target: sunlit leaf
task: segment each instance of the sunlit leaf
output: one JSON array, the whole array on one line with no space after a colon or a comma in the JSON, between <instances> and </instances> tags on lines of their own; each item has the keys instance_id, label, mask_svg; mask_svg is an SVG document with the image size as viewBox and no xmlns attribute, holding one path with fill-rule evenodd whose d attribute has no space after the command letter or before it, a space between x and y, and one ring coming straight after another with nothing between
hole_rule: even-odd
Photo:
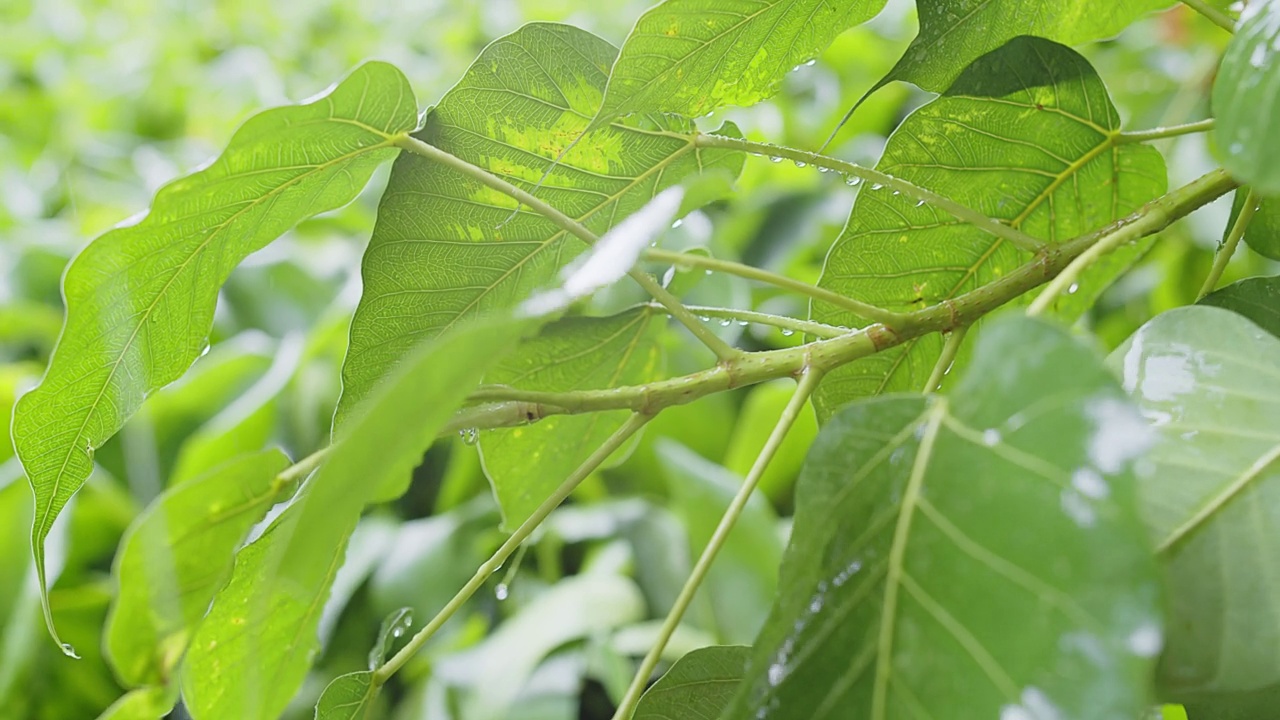
<instances>
[{"instance_id":1,"label":"sunlit leaf","mask_svg":"<svg viewBox=\"0 0 1280 720\"><path fill-rule=\"evenodd\" d=\"M1048 323L1014 316L994 322L983 335L964 379L948 397L897 395L854 402L831 419L818 436L798 484L795 528L781 571L779 600L753 651L744 685L725 719L769 717L778 720L960 718L1140 718L1161 636L1159 580L1140 520L1131 465L1149 445L1149 432L1095 352Z\"/></svg>"},{"instance_id":2,"label":"sunlit leaf","mask_svg":"<svg viewBox=\"0 0 1280 720\"><path fill-rule=\"evenodd\" d=\"M617 117L640 113L674 113L693 118L727 105L748 106L773 94L787 73L817 56L839 33L876 15L884 6L884 0L665 0L642 15L625 41L610 76L604 100L591 126L601 127Z\"/></svg>"},{"instance_id":3,"label":"sunlit leaf","mask_svg":"<svg viewBox=\"0 0 1280 720\"><path fill-rule=\"evenodd\" d=\"M43 382L19 401L13 433L17 450L36 493L37 510L32 535L37 568L44 585L44 540L56 516L91 473L93 452L138 408L149 393L179 377L207 345L218 289L238 262L308 216L346 204L361 190L374 168L395 153L389 139L414 127L417 117L413 96L405 78L390 64L369 63L360 67L328 94L307 105L270 110L252 118L235 134L224 153L205 169L167 185L158 192L150 212L135 223L111 230L86 247L68 268L63 285L69 315Z\"/></svg>"},{"instance_id":4,"label":"sunlit leaf","mask_svg":"<svg viewBox=\"0 0 1280 720\"><path fill-rule=\"evenodd\" d=\"M1199 301L1199 304L1221 307L1242 315L1273 335L1280 338L1280 277L1258 277L1239 281L1212 293Z\"/></svg>"},{"instance_id":5,"label":"sunlit leaf","mask_svg":"<svg viewBox=\"0 0 1280 720\"><path fill-rule=\"evenodd\" d=\"M1165 168L1157 151L1141 145L1119 145L1119 117L1097 75L1084 59L1070 49L1042 39L1019 38L974 63L943 96L912 113L892 135L877 169L930 189L1052 244L1089 232L1131 212L1165 190ZM938 210L877 186L863 185L845 230L830 251L819 285L842 294L893 310L908 311L934 304L993 281L1031 258L1030 253ZM941 353L942 339L935 333L841 368L826 378L813 400L823 418L852 398L899 390L921 391ZM1139 249L1131 247L1104 257L1055 308L1064 317L1077 317L1134 258ZM867 321L826 304L814 303L813 319L841 326L863 326Z\"/></svg>"},{"instance_id":6,"label":"sunlit leaf","mask_svg":"<svg viewBox=\"0 0 1280 720\"><path fill-rule=\"evenodd\" d=\"M1225 53L1214 83L1212 101L1216 122L1213 133L1225 167L1236 177L1266 195L1280 195L1280 150L1276 149L1275 138L1276 128L1280 126L1280 3L1270 0L1256 0L1247 5L1236 32Z\"/></svg>"},{"instance_id":7,"label":"sunlit leaf","mask_svg":"<svg viewBox=\"0 0 1280 720\"><path fill-rule=\"evenodd\" d=\"M406 153L396 162L362 266L364 292L352 324L350 351L343 370L344 387L338 420L381 379L416 341L447 329L466 318L516 306L549 281L586 246L528 207L512 216L516 201L450 169ZM437 105L416 137L486 169L526 190L532 190L556 158L587 126L598 107L616 48L589 33L567 25L530 24L488 46L461 80ZM658 116L604 126L588 134L556 166L536 195L600 235L665 189L700 171L728 170L736 176L742 164L741 154L694 148L691 122Z\"/></svg>"},{"instance_id":8,"label":"sunlit leaf","mask_svg":"<svg viewBox=\"0 0 1280 720\"><path fill-rule=\"evenodd\" d=\"M493 320L465 326L421 345L386 384L375 393L342 430L326 462L264 535L238 554L231 582L218 596L193 641L182 674L183 697L189 711L197 720L231 717L248 720L277 718L299 687L319 647L317 624L351 536L364 505L387 494L387 488L402 487L407 474L488 368L500 360L536 322L528 320Z\"/></svg>"},{"instance_id":9,"label":"sunlit leaf","mask_svg":"<svg viewBox=\"0 0 1280 720\"><path fill-rule=\"evenodd\" d=\"M550 325L486 375L486 382L528 390L557 392L573 390L604 389L643 384L659 377L663 369L661 338L665 316L646 309L639 309L604 318L574 317ZM554 416L528 426L482 432L479 443L486 472L492 484L507 527L516 528L598 447L625 422L631 412L624 410L612 412Z\"/></svg>"},{"instance_id":10,"label":"sunlit leaf","mask_svg":"<svg viewBox=\"0 0 1280 720\"><path fill-rule=\"evenodd\" d=\"M719 717L742 683L745 668L751 653L751 648L743 646L714 646L696 650L684 656L643 695L634 715L634 720L671 720L677 718L701 718L712 720Z\"/></svg>"},{"instance_id":11,"label":"sunlit leaf","mask_svg":"<svg viewBox=\"0 0 1280 720\"><path fill-rule=\"evenodd\" d=\"M172 711L177 698L177 691L168 687L161 686L141 688L131 691L123 696L99 716L98 720L163 720Z\"/></svg>"},{"instance_id":12,"label":"sunlit leaf","mask_svg":"<svg viewBox=\"0 0 1280 720\"><path fill-rule=\"evenodd\" d=\"M1280 702L1280 564L1280 542L1274 529L1280 526L1280 340L1239 315L1214 307L1186 307L1160 314L1112 354L1110 362L1162 440L1149 456L1155 468L1141 479L1140 489L1146 521L1169 575L1171 604L1168 644L1160 665L1159 682L1170 699L1187 703L1192 717L1266 717Z\"/></svg>"},{"instance_id":13,"label":"sunlit leaf","mask_svg":"<svg viewBox=\"0 0 1280 720\"><path fill-rule=\"evenodd\" d=\"M141 513L122 542L115 569L119 590L107 625L105 646L118 676L129 685L161 685L169 679L214 596L230 576L235 550L243 543L251 527L261 520L284 488L275 478L290 462L280 451L269 451L228 461L205 475L166 492Z\"/></svg>"}]
</instances>

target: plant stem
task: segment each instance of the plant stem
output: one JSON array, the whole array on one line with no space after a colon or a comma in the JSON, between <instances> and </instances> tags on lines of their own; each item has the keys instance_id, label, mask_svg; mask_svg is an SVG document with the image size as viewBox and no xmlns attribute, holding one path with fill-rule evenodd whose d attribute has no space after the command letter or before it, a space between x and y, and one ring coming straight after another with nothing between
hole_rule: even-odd
<instances>
[{"instance_id":1,"label":"plant stem","mask_svg":"<svg viewBox=\"0 0 1280 720\"><path fill-rule=\"evenodd\" d=\"M331 445L319 449L290 466L276 476L274 483L277 487L282 488L294 482L305 479L309 474L323 463L332 448Z\"/></svg>"},{"instance_id":2,"label":"plant stem","mask_svg":"<svg viewBox=\"0 0 1280 720\"><path fill-rule=\"evenodd\" d=\"M541 214L562 230L580 239L592 246L600 239L594 233L577 221L529 193L486 170L409 135L400 135L393 140L396 146L448 167L512 198ZM678 300L646 273L632 267L628 274L647 292L660 303L700 341L713 351L719 360L726 361L741 355L741 351L729 346L683 307Z\"/></svg>"},{"instance_id":3,"label":"plant stem","mask_svg":"<svg viewBox=\"0 0 1280 720\"><path fill-rule=\"evenodd\" d=\"M641 662L639 668L614 715L612 720L630 720L662 653L735 524L748 502L761 477L820 380L823 371L807 367L801 375L796 389L748 474L743 484L731 502L681 590L661 627L657 640Z\"/></svg>"},{"instance_id":4,"label":"plant stem","mask_svg":"<svg viewBox=\"0 0 1280 720\"><path fill-rule=\"evenodd\" d=\"M1189 213L1227 193L1239 185L1225 171L1216 170L1153 201L1131 215L1094 232L1048 247L1022 266L980 288L905 315L902 327L895 330L876 324L834 338L815 341L802 346L751 353L712 368L643 385L601 390L542 392L490 387L473 393L468 400L478 405L461 410L450 427L488 428L520 425L552 415L624 409L648 413L693 401L710 394L783 377L795 377L808 366L826 371L933 332L946 332L972 324L985 315L1056 277L1060 278L1088 252L1099 245L1105 249L1158 232ZM1052 302L1049 289L1036 302ZM1083 265L1070 272L1078 274Z\"/></svg>"},{"instance_id":5,"label":"plant stem","mask_svg":"<svg viewBox=\"0 0 1280 720\"><path fill-rule=\"evenodd\" d=\"M1206 132L1212 129L1215 123L1213 117L1200 121L1166 127L1159 127L1147 130L1126 132L1120 133L1117 139L1117 144L1139 143L1197 133Z\"/></svg>"},{"instance_id":6,"label":"plant stem","mask_svg":"<svg viewBox=\"0 0 1280 720\"><path fill-rule=\"evenodd\" d=\"M965 336L968 330L968 326L960 326L948 333L940 356L923 390L926 394L934 392L938 389L946 372L953 363Z\"/></svg>"},{"instance_id":7,"label":"plant stem","mask_svg":"<svg viewBox=\"0 0 1280 720\"><path fill-rule=\"evenodd\" d=\"M892 326L903 319L904 314L886 310L792 278L748 265L712 257L649 248L642 255L643 259L685 266L699 267L766 283L778 287L795 291L806 296L831 304L854 313L868 320Z\"/></svg>"},{"instance_id":8,"label":"plant stem","mask_svg":"<svg viewBox=\"0 0 1280 720\"><path fill-rule=\"evenodd\" d=\"M1102 256L1128 243L1158 232L1195 209L1221 196L1239 185L1220 169L1211 172L1181 188L1150 202L1137 212L1114 224L1088 245L1058 273L1027 310L1033 316L1044 312L1062 292L1078 281L1081 274ZM1079 240L1071 240L1062 247L1070 246Z\"/></svg>"},{"instance_id":9,"label":"plant stem","mask_svg":"<svg viewBox=\"0 0 1280 720\"><path fill-rule=\"evenodd\" d=\"M1239 243L1247 229L1258 208L1260 198L1250 189L1240 211L1225 240L1216 253L1212 267L1197 297L1197 301L1204 297L1214 290L1231 259L1234 255Z\"/></svg>"},{"instance_id":10,"label":"plant stem","mask_svg":"<svg viewBox=\"0 0 1280 720\"><path fill-rule=\"evenodd\" d=\"M509 556L516 551L550 513L557 508L586 477L603 463L610 455L648 422L653 416L638 413L633 415L581 464L515 531L488 560L481 565L473 576L453 598L387 662L375 671L372 682L375 687L383 685L396 672L457 612L492 575L498 571Z\"/></svg>"},{"instance_id":11,"label":"plant stem","mask_svg":"<svg viewBox=\"0 0 1280 720\"><path fill-rule=\"evenodd\" d=\"M849 328L839 327L811 321L753 311L707 306L685 305L689 311L702 318L720 318L770 326L826 339L838 337L854 332ZM654 311L665 311L664 307L656 303L652 303L647 306Z\"/></svg>"},{"instance_id":12,"label":"plant stem","mask_svg":"<svg viewBox=\"0 0 1280 720\"><path fill-rule=\"evenodd\" d=\"M1005 239L1015 246L1033 252L1040 250L1045 243L1018 230L954 201L908 182L881 172L823 155L782 146L711 134L699 134L695 141L699 147L735 149L750 153L785 158L831 170L889 188L915 200L935 206L956 218L998 237Z\"/></svg>"},{"instance_id":13,"label":"plant stem","mask_svg":"<svg viewBox=\"0 0 1280 720\"><path fill-rule=\"evenodd\" d=\"M1203 0L1183 0L1183 3L1208 19L1215 24L1229 32L1235 33L1235 22L1227 15Z\"/></svg>"}]
</instances>

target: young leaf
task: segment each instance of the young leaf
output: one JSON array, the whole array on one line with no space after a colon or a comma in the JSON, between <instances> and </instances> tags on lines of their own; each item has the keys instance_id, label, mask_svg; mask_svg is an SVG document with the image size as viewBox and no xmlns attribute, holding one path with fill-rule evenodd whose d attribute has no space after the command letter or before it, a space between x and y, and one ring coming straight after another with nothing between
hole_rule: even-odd
<instances>
[{"instance_id":1,"label":"young leaf","mask_svg":"<svg viewBox=\"0 0 1280 720\"><path fill-rule=\"evenodd\" d=\"M316 707L315 720L365 720L370 717L379 688L374 681L374 673L370 671L360 671L341 675L330 682L321 695Z\"/></svg>"},{"instance_id":2,"label":"young leaf","mask_svg":"<svg viewBox=\"0 0 1280 720\"><path fill-rule=\"evenodd\" d=\"M163 720L172 711L177 699L177 691L168 687L159 686L136 689L127 693L109 707L99 716L98 720Z\"/></svg>"},{"instance_id":3,"label":"young leaf","mask_svg":"<svg viewBox=\"0 0 1280 720\"><path fill-rule=\"evenodd\" d=\"M1243 235L1243 240L1252 250L1272 260L1280 260L1280 198L1262 198ZM1236 191L1229 219L1224 231L1224 235L1229 233L1237 218L1249 193L1249 188L1245 187Z\"/></svg>"},{"instance_id":4,"label":"young leaf","mask_svg":"<svg viewBox=\"0 0 1280 720\"><path fill-rule=\"evenodd\" d=\"M1151 454L1154 470L1142 477L1139 489L1147 524L1168 573L1172 600L1167 648L1160 664L1159 682L1169 699L1187 703L1193 717L1244 717L1265 717L1280 703L1280 587L1280 542L1274 529L1280 525L1280 340L1237 314L1213 307L1186 307L1159 314L1112 354L1110 362L1146 418L1155 426L1161 440Z\"/></svg>"},{"instance_id":5,"label":"young leaf","mask_svg":"<svg viewBox=\"0 0 1280 720\"><path fill-rule=\"evenodd\" d=\"M1099 3L1094 0L916 0L920 28L917 36L897 64L877 86L896 80L911 82L924 89L940 92L962 73L971 62L1018 36L1036 36L1072 45L1114 36L1143 14L1168 7L1171 0L1117 0Z\"/></svg>"},{"instance_id":6,"label":"young leaf","mask_svg":"<svg viewBox=\"0 0 1280 720\"><path fill-rule=\"evenodd\" d=\"M1260 0L1247 5L1236 33L1225 53L1213 87L1212 105L1216 119L1213 134L1225 167L1235 177L1265 195L1280 195L1280 152L1275 143L1276 128L1280 126L1280 1Z\"/></svg>"},{"instance_id":7,"label":"young leaf","mask_svg":"<svg viewBox=\"0 0 1280 720\"><path fill-rule=\"evenodd\" d=\"M93 450L107 440L154 390L178 378L206 347L218 289L237 263L307 217L343 205L355 197L377 165L395 154L391 138L415 127L416 110L409 84L396 68L381 62L362 65L328 94L307 105L269 110L249 120L234 136L223 154L205 169L167 185L158 192L150 212L135 223L111 230L87 246L69 266L62 284L68 310L66 324L42 383L18 402L13 430L15 447L36 494L36 518L31 532L40 585L44 586L44 540L56 516L91 473Z\"/></svg>"},{"instance_id":8,"label":"young leaf","mask_svg":"<svg viewBox=\"0 0 1280 720\"><path fill-rule=\"evenodd\" d=\"M642 696L633 720L670 720L674 718L705 718L709 720L719 718L742 682L744 671L751 653L751 648L743 646L712 646L692 651L680 659Z\"/></svg>"},{"instance_id":9,"label":"young leaf","mask_svg":"<svg viewBox=\"0 0 1280 720\"><path fill-rule=\"evenodd\" d=\"M530 390L554 392L583 389L606 389L649 382L661 376L664 363L661 341L665 317L647 309L636 309L606 318L574 317L551 324L486 376L486 382ZM598 413L552 416L529 426L483 431L479 444L484 466L501 509L504 527L515 528L575 469L627 420L629 410Z\"/></svg>"},{"instance_id":10,"label":"young leaf","mask_svg":"<svg viewBox=\"0 0 1280 720\"><path fill-rule=\"evenodd\" d=\"M986 329L965 377L948 398L896 395L852 403L826 423L811 451L797 488L796 523L780 576L780 596L753 653L742 689L724 718L828 719L985 718L1128 718L1141 716L1161 635L1158 575L1140 523L1131 465L1149 444L1149 432L1097 355L1050 323L1008 315Z\"/></svg>"},{"instance_id":11,"label":"young leaf","mask_svg":"<svg viewBox=\"0 0 1280 720\"><path fill-rule=\"evenodd\" d=\"M625 41L610 74L604 100L590 127L602 127L617 117L641 113L673 113L694 118L726 105L748 106L774 94L787 72L816 57L840 33L875 16L884 6L884 0L665 0L642 15Z\"/></svg>"},{"instance_id":12,"label":"young leaf","mask_svg":"<svg viewBox=\"0 0 1280 720\"><path fill-rule=\"evenodd\" d=\"M522 334L537 324L531 320L496 319L468 325L421 345L394 376L375 393L341 431L326 462L264 535L239 553L230 583L220 592L193 642L182 672L183 696L189 711L196 720L230 717L248 720L278 718L298 688L318 648L317 628L325 601L344 556L346 543L367 503L403 488L408 473L486 371L517 343Z\"/></svg>"},{"instance_id":13,"label":"young leaf","mask_svg":"<svg viewBox=\"0 0 1280 720\"><path fill-rule=\"evenodd\" d=\"M285 454L275 450L234 459L198 478L167 491L139 515L122 541L114 570L120 587L107 623L105 649L118 676L129 686L166 684L214 596L230 576L235 550L242 544L250 529L263 518L283 489L275 477L290 464Z\"/></svg>"},{"instance_id":14,"label":"young leaf","mask_svg":"<svg viewBox=\"0 0 1280 720\"><path fill-rule=\"evenodd\" d=\"M1276 337L1280 337L1280 277L1260 277L1241 280L1211 294L1200 300L1198 304L1220 307L1233 311L1247 318Z\"/></svg>"},{"instance_id":15,"label":"young leaf","mask_svg":"<svg viewBox=\"0 0 1280 720\"><path fill-rule=\"evenodd\" d=\"M1119 145L1119 118L1100 79L1084 59L1070 49L1046 40L1022 37L974 62L944 95L911 114L891 137L877 169L930 189L1052 244L1098 228L1124 216L1165 190L1165 164L1156 150L1140 145ZM830 251L819 285L839 293L893 310L907 311L943 301L999 278L1030 258L1030 254L993 235L959 222L942 211L881 188L863 186L846 227ZM924 386L942 351L942 339L935 333L836 370L827 377L813 399L821 417L853 398L898 390L918 391ZM1140 250L1128 247L1103 259L1082 280L1079 291L1060 300L1056 311L1071 318L1084 311ZM845 326L866 326L867 321L826 304L815 302L811 313L814 320ZM962 363L972 342L962 346Z\"/></svg>"},{"instance_id":16,"label":"young leaf","mask_svg":"<svg viewBox=\"0 0 1280 720\"><path fill-rule=\"evenodd\" d=\"M586 246L542 216L525 208L514 215L516 201L456 172L416 155L405 154L396 161L362 265L364 292L352 323L350 350L343 369L344 390L337 421L397 364L403 353L417 341L450 328L466 318L516 306L549 281ZM460 82L437 105L416 137L486 169L530 191L561 152L586 128L599 104L616 49L600 38L570 26L539 23L528 25L488 45ZM601 234L681 179L703 171L741 171L742 154L694 148L692 123L658 116L600 128L585 135L547 177L537 196Z\"/></svg>"}]
</instances>

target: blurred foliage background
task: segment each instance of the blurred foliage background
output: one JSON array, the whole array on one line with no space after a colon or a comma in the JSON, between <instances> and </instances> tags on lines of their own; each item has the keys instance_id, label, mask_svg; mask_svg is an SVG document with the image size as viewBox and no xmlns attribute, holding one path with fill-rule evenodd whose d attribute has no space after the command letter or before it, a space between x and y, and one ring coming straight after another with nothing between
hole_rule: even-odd
<instances>
[{"instance_id":1,"label":"blurred foliage background","mask_svg":"<svg viewBox=\"0 0 1280 720\"><path fill-rule=\"evenodd\" d=\"M8 0L0 5L0 419L0 710L2 720L93 718L122 693L97 649L113 590L111 567L117 544L136 512L165 487L237 452L278 444L297 459L326 443L349 319L359 294L359 258L373 225L385 168L357 203L305 223L237 269L221 295L212 349L183 380L157 393L121 433L97 453L98 470L52 535L53 608L65 638L84 654L82 661L66 660L44 633L29 555L30 494L6 432L13 399L39 377L61 324L60 273L70 257L92 237L146 208L156 188L215 155L239 123L258 110L315 95L364 59L385 59L403 69L424 101L441 96L487 42L533 19L572 22L619 44L647 3L570 0L394 0L390 2L199 0ZM786 383L720 395L662 414L625 463L592 477L548 523L523 555L401 674L383 697L383 716L395 718L553 720L608 717L631 674L630 656L641 654L790 393ZM360 668L383 616L411 606L420 624L437 611L500 541L495 507L474 448L461 438L439 443L424 457L409 495L363 520L321 625L328 646L290 716L303 718L330 677ZM815 281L827 249L846 218L855 191L828 174L759 159L749 162L735 195L689 217L662 240L673 249L697 248ZM1227 35L1181 6L1133 25L1120 38L1083 49L1108 84L1131 130L1204 118L1213 69ZM790 488L817 425L809 414L787 442L669 652L671 658L705 643L750 643L769 606L790 512ZM891 67L915 31L912 3L894 0L875 21L843 34L815 64L794 71L775 100L706 119L707 128L731 118L752 138L817 149L848 108ZM1161 309L1190 302L1211 261L1229 206L1221 202L1173 229L1086 321L1112 346ZM832 153L870 165L901 118L929 96L896 84L878 91L837 134ZM738 280L696 275L689 301L804 315L803 303ZM1203 135L1166 143L1172 184L1184 183L1212 166ZM799 341L775 330L729 324L719 330L750 348L775 347ZM1257 255L1242 254L1223 282L1261 271ZM673 349L672 372L694 371L693 359ZM624 294L599 300L614 308L640 298Z\"/></svg>"}]
</instances>

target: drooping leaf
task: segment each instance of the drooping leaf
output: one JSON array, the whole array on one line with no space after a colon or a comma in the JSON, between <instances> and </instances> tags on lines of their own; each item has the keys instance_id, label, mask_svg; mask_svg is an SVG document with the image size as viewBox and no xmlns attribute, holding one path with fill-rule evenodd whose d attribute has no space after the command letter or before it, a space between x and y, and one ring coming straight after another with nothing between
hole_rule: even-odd
<instances>
[{"instance_id":1,"label":"drooping leaf","mask_svg":"<svg viewBox=\"0 0 1280 720\"><path fill-rule=\"evenodd\" d=\"M377 670L384 664L396 640L403 636L413 624L413 613L411 608L403 607L388 615L383 621L374 648L370 651L369 660L369 670Z\"/></svg>"},{"instance_id":2,"label":"drooping leaf","mask_svg":"<svg viewBox=\"0 0 1280 720\"><path fill-rule=\"evenodd\" d=\"M636 309L606 318L574 317L551 324L486 376L486 382L528 390L558 392L573 390L604 389L641 384L658 378L664 368L661 338L665 317L647 309ZM625 411L554 416L524 427L484 431L479 442L485 470L492 484L507 528L516 528L597 448L624 423L631 412Z\"/></svg>"},{"instance_id":3,"label":"drooping leaf","mask_svg":"<svg viewBox=\"0 0 1280 720\"><path fill-rule=\"evenodd\" d=\"M1200 300L1199 304L1224 308L1242 315L1273 335L1280 338L1280 277L1257 277L1239 281L1217 291Z\"/></svg>"},{"instance_id":4,"label":"drooping leaf","mask_svg":"<svg viewBox=\"0 0 1280 720\"><path fill-rule=\"evenodd\" d=\"M414 342L447 329L466 318L514 306L547 283L586 246L537 213L523 207L514 217L515 201L456 172L407 153L396 161L363 264L364 293L351 326L351 346L343 370L344 387L338 420L386 374ZM488 45L460 82L435 107L417 137L479 166L527 190L532 190L552 162L587 126L598 107L616 49L603 40L568 25L530 24ZM590 133L562 159L536 194L600 235L669 186L701 171L728 170L736 176L743 162L740 154L694 148L691 123L670 117L653 117L604 126Z\"/></svg>"},{"instance_id":5,"label":"drooping leaf","mask_svg":"<svg viewBox=\"0 0 1280 720\"><path fill-rule=\"evenodd\" d=\"M698 117L723 106L749 106L775 93L787 73L818 55L842 31L872 18L885 6L885 0L665 0L642 15L625 41L610 74L608 88L591 127L601 127L616 118L639 113L673 113L689 117Z\"/></svg>"},{"instance_id":6,"label":"drooping leaf","mask_svg":"<svg viewBox=\"0 0 1280 720\"><path fill-rule=\"evenodd\" d=\"M965 377L948 397L899 395L862 400L844 408L820 432L798 483L796 521L779 582L780 598L754 649L743 686L725 720L767 717L779 720L958 718L1125 718L1142 716L1161 635L1159 579L1140 520L1131 465L1149 445L1149 432L1097 355L1048 322L1009 315L987 327Z\"/></svg>"},{"instance_id":7,"label":"drooping leaf","mask_svg":"<svg viewBox=\"0 0 1280 720\"><path fill-rule=\"evenodd\" d=\"M319 646L317 628L322 610L345 553L346 544L366 503L389 496L391 487L403 489L408 473L486 371L510 350L537 321L494 319L467 325L423 343L342 429L326 462L264 535L238 554L232 579L218 596L193 641L182 674L183 697L195 719L233 717L248 720L277 718L301 683Z\"/></svg>"},{"instance_id":8,"label":"drooping leaf","mask_svg":"<svg viewBox=\"0 0 1280 720\"><path fill-rule=\"evenodd\" d=\"M416 107L406 79L392 65L368 62L328 93L310 104L267 111L247 121L213 165L161 188L150 212L136 223L115 228L92 242L69 266L62 284L68 311L63 333L42 383L18 402L13 433L15 446L36 493L37 510L32 535L37 568L44 585L44 540L55 517L91 473L93 450L107 440L154 390L178 378L206 347L218 289L237 263L307 217L345 204L357 195L376 166L396 153L389 139L416 126Z\"/></svg>"},{"instance_id":9,"label":"drooping leaf","mask_svg":"<svg viewBox=\"0 0 1280 720\"><path fill-rule=\"evenodd\" d=\"M1093 230L1123 216L1164 191L1166 183L1163 160L1153 148L1119 144L1119 117L1097 75L1084 59L1070 49L1042 39L1019 38L976 61L943 96L912 113L892 135L877 169L930 189L1046 242L1056 243ZM894 310L909 312L989 283L1032 257L1010 243L957 220L941 210L873 186L862 187L847 226L830 251L819 285L839 293ZM922 389L941 353L942 339L935 333L836 370L825 379L814 399L821 418L851 399L889 391ZM1140 251L1134 246L1108 256L1081 279L1078 291L1058 302L1055 312L1070 318L1082 313ZM842 326L864 326L868 321L822 303L813 304L813 319ZM962 348L961 365L973 339Z\"/></svg>"},{"instance_id":10,"label":"drooping leaf","mask_svg":"<svg viewBox=\"0 0 1280 720\"><path fill-rule=\"evenodd\" d=\"M374 673L370 671L360 671L341 675L330 682L321 695L316 707L315 720L365 720L369 718L379 689L374 680Z\"/></svg>"},{"instance_id":11,"label":"drooping leaf","mask_svg":"<svg viewBox=\"0 0 1280 720\"><path fill-rule=\"evenodd\" d=\"M1144 14L1171 6L1170 0L1117 0L1106 2L1091 0L916 0L920 28L917 36L897 64L880 85L896 80L911 82L924 89L940 92L959 76L971 62L1018 36L1036 36L1071 45L1112 37Z\"/></svg>"},{"instance_id":12,"label":"drooping leaf","mask_svg":"<svg viewBox=\"0 0 1280 720\"><path fill-rule=\"evenodd\" d=\"M1274 0L1258 0L1247 5L1235 34L1226 50L1213 87L1212 105L1216 121L1213 132L1224 166L1235 177L1267 196L1280 195L1280 153L1275 144L1276 127L1280 127L1280 4Z\"/></svg>"},{"instance_id":13,"label":"drooping leaf","mask_svg":"<svg viewBox=\"0 0 1280 720\"><path fill-rule=\"evenodd\" d=\"M167 491L139 515L122 541L114 571L120 587L107 624L105 646L117 675L130 686L166 684L214 596L230 576L235 550L242 544L251 528L263 518L284 488L275 478L290 463L283 453L273 450L231 460L198 478Z\"/></svg>"},{"instance_id":14,"label":"drooping leaf","mask_svg":"<svg viewBox=\"0 0 1280 720\"><path fill-rule=\"evenodd\" d=\"M751 648L743 646L714 646L694 650L683 657L642 696L633 720L669 720L676 718L714 720L720 716L742 683L745 668L751 653Z\"/></svg>"},{"instance_id":15,"label":"drooping leaf","mask_svg":"<svg viewBox=\"0 0 1280 720\"><path fill-rule=\"evenodd\" d=\"M1171 609L1167 647L1160 664L1159 681L1169 699L1185 702L1192 717L1265 717L1280 703L1280 542L1274 529L1280 526L1280 341L1240 315L1219 308L1192 306L1161 313L1112 354L1110 362L1162 440L1151 453L1154 470L1142 478L1139 488L1146 522L1169 576Z\"/></svg>"},{"instance_id":16,"label":"drooping leaf","mask_svg":"<svg viewBox=\"0 0 1280 720\"><path fill-rule=\"evenodd\" d=\"M172 711L177 699L177 692L169 687L159 686L135 689L127 693L109 707L99 716L98 720L163 720Z\"/></svg>"}]
</instances>

